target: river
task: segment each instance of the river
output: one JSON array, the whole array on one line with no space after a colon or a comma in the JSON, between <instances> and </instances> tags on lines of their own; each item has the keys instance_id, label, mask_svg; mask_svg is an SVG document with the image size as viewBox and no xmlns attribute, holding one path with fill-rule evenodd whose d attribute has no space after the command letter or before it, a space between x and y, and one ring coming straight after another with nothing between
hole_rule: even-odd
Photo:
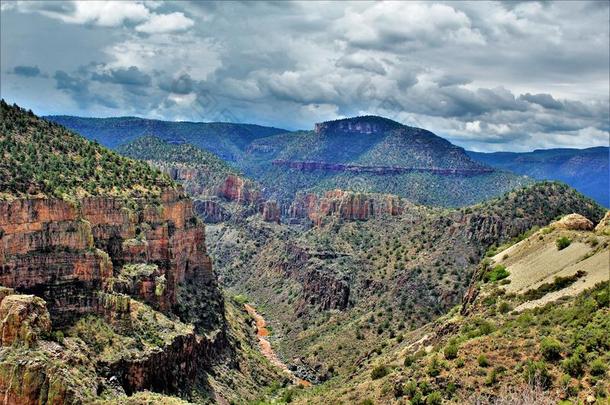
<instances>
[{"instance_id":1,"label":"river","mask_svg":"<svg viewBox=\"0 0 610 405\"><path fill-rule=\"evenodd\" d=\"M256 322L257 334L261 353L273 364L285 372L290 375L295 384L299 384L308 387L312 385L309 381L304 380L296 376L288 367L277 355L274 351L268 339L269 331L266 325L266 321L263 316L258 313L255 308L248 304L244 304L245 309Z\"/></svg>"}]
</instances>

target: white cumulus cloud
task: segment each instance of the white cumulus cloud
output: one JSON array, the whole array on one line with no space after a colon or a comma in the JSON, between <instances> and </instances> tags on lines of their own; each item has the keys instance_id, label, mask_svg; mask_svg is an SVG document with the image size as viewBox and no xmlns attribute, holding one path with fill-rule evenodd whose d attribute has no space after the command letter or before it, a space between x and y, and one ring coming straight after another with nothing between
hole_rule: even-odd
<instances>
[{"instance_id":1,"label":"white cumulus cloud","mask_svg":"<svg viewBox=\"0 0 610 405\"><path fill-rule=\"evenodd\" d=\"M136 27L136 31L149 34L162 33L166 33L186 30L194 25L193 20L187 17L181 12L176 12L169 14L154 14L145 22L137 26Z\"/></svg>"}]
</instances>

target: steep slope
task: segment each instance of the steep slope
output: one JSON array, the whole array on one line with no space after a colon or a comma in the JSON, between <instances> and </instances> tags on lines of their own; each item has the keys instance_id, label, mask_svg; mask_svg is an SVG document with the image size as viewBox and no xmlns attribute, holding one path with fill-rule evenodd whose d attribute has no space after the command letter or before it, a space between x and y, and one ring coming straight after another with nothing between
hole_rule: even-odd
<instances>
[{"instance_id":1,"label":"steep slope","mask_svg":"<svg viewBox=\"0 0 610 405\"><path fill-rule=\"evenodd\" d=\"M131 117L101 118L91 118L67 116L50 116L45 118L68 128L90 139L95 140L107 147L114 148L145 135L153 135L173 143L189 143L210 151L226 160L233 161L249 143L256 139L267 136L287 132L283 129L249 124L186 122L172 122Z\"/></svg>"},{"instance_id":2,"label":"steep slope","mask_svg":"<svg viewBox=\"0 0 610 405\"><path fill-rule=\"evenodd\" d=\"M152 136L144 136L116 148L119 153L132 158L143 160L167 174L173 179L181 183L185 190L194 200L194 209L206 223L212 223L228 220L242 211L255 212L259 209L263 211L265 205L260 196L260 187L252 181L246 178L237 170L215 155L209 152L189 144L173 144Z\"/></svg>"},{"instance_id":3,"label":"steep slope","mask_svg":"<svg viewBox=\"0 0 610 405\"><path fill-rule=\"evenodd\" d=\"M424 129L409 127L381 117L365 116L315 124L315 131L302 131L259 139L252 142L238 163L245 173L269 188L271 194L284 201L292 199L297 191L322 191L337 188L362 192L392 193L407 198L417 203L447 206L461 206L471 204L498 195L515 187L529 183L528 179L492 169L470 159L462 149Z\"/></svg>"},{"instance_id":4,"label":"steep slope","mask_svg":"<svg viewBox=\"0 0 610 405\"><path fill-rule=\"evenodd\" d=\"M282 378L264 358L252 356L255 340L248 325L249 318L243 309L226 306L205 248L205 229L194 213L192 203L177 184L161 173L145 164L121 156L2 100L0 105L0 260L0 395L9 403L90 403L98 396L111 399L147 390L177 395L202 403L224 399L256 399L260 387ZM245 368L259 368L259 373L244 373Z\"/></svg>"},{"instance_id":5,"label":"steep slope","mask_svg":"<svg viewBox=\"0 0 610 405\"><path fill-rule=\"evenodd\" d=\"M273 339L281 355L310 381L320 381L335 375L346 375L353 372L353 365L377 349L380 344L434 319L459 302L480 259L489 248L519 236L535 225L543 226L557 216L577 211L597 221L603 214L601 207L564 185L553 183L543 183L511 192L496 200L461 209L445 210L416 206L397 197L368 195L337 191L327 194L319 200L304 198L304 211L294 210L301 220L294 225L264 223L259 216L247 217L240 221L219 224L208 228L208 243L222 283L233 291L248 296L273 327Z\"/></svg>"},{"instance_id":6,"label":"steep slope","mask_svg":"<svg viewBox=\"0 0 610 405\"><path fill-rule=\"evenodd\" d=\"M610 293L608 260L610 253L610 238L603 228L593 229L589 220L576 214L538 230L533 229L528 237L480 264L463 303L441 318L396 338L387 340L358 361L350 374L336 377L312 391L291 390L292 403L360 403L381 404L406 403L554 404L565 399L566 403L606 403L610 390L608 367L610 360L610 340L607 331L610 327ZM520 268L518 263L537 261L542 251L555 264L550 269L561 268L551 283L540 284L531 281L541 276L541 267ZM579 259L587 270L573 267L574 259L556 241L564 237L572 238L572 244L586 243L589 251ZM603 257L603 263L591 264L588 260ZM513 286L528 284L528 289ZM595 280L597 273L603 276Z\"/></svg>"},{"instance_id":7,"label":"steep slope","mask_svg":"<svg viewBox=\"0 0 610 405\"><path fill-rule=\"evenodd\" d=\"M610 151L609 147L595 147L584 149L559 149L537 150L525 153L503 152L490 153L466 152L471 158L486 165L543 180L556 180L564 182L606 207L610 207L609 197L610 183L609 157Z\"/></svg>"}]
</instances>

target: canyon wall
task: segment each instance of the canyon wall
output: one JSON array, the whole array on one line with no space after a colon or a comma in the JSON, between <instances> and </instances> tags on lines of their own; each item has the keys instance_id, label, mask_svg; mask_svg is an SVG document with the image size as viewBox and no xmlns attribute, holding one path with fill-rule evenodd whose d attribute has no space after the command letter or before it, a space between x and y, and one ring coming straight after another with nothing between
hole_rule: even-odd
<instances>
[{"instance_id":1,"label":"canyon wall","mask_svg":"<svg viewBox=\"0 0 610 405\"><path fill-rule=\"evenodd\" d=\"M379 175L387 175L409 173L429 173L447 176L451 175L466 176L471 176L495 172L494 169L486 167L468 168L451 168L429 167L377 166L368 165L346 164L318 161L294 161L279 159L271 161L274 166L286 167L301 171L312 171L317 170L338 172L369 173Z\"/></svg>"},{"instance_id":2,"label":"canyon wall","mask_svg":"<svg viewBox=\"0 0 610 405\"><path fill-rule=\"evenodd\" d=\"M178 284L190 280L213 281L214 275L205 248L204 229L195 216L191 201L180 191L169 190L163 193L159 201L138 200L129 202L113 197L87 197L74 203L56 199L21 199L0 202L0 284L24 293L33 293L47 300L53 321L59 325L68 324L81 314L95 312L99 305L97 292L105 290L126 264L145 263L157 265L158 271L147 279L137 280L137 296L155 308L168 312L176 302L176 291Z\"/></svg>"},{"instance_id":3,"label":"canyon wall","mask_svg":"<svg viewBox=\"0 0 610 405\"><path fill-rule=\"evenodd\" d=\"M338 190L333 190L325 193L321 197L314 194L299 194L288 209L287 216L293 219L306 218L312 221L316 226L320 226L323 222L325 218L334 217L344 220L363 220L384 215L396 216L402 214L407 204L406 202L399 197L392 195L369 194Z\"/></svg>"}]
</instances>

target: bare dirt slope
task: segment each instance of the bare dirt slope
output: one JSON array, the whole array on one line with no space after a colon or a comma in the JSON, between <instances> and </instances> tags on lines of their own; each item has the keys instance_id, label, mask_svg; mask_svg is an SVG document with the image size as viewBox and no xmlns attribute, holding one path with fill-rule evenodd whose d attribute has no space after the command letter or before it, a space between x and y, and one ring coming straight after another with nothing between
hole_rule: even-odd
<instances>
[{"instance_id":1,"label":"bare dirt slope","mask_svg":"<svg viewBox=\"0 0 610 405\"><path fill-rule=\"evenodd\" d=\"M553 284L557 277L577 277L577 280L559 289L553 289L539 299L527 301L515 309L520 310L540 306L565 296L574 296L600 282L610 279L610 237L605 233L593 230L592 226L583 228L582 223L576 225L572 223L566 224L562 219L542 229L520 242L499 253L492 258L493 265L503 265L510 274L507 279L510 283L503 285L507 293L523 294L530 290L535 290L546 284ZM556 242L561 238L566 238L570 241L570 245L560 250Z\"/></svg>"}]
</instances>

